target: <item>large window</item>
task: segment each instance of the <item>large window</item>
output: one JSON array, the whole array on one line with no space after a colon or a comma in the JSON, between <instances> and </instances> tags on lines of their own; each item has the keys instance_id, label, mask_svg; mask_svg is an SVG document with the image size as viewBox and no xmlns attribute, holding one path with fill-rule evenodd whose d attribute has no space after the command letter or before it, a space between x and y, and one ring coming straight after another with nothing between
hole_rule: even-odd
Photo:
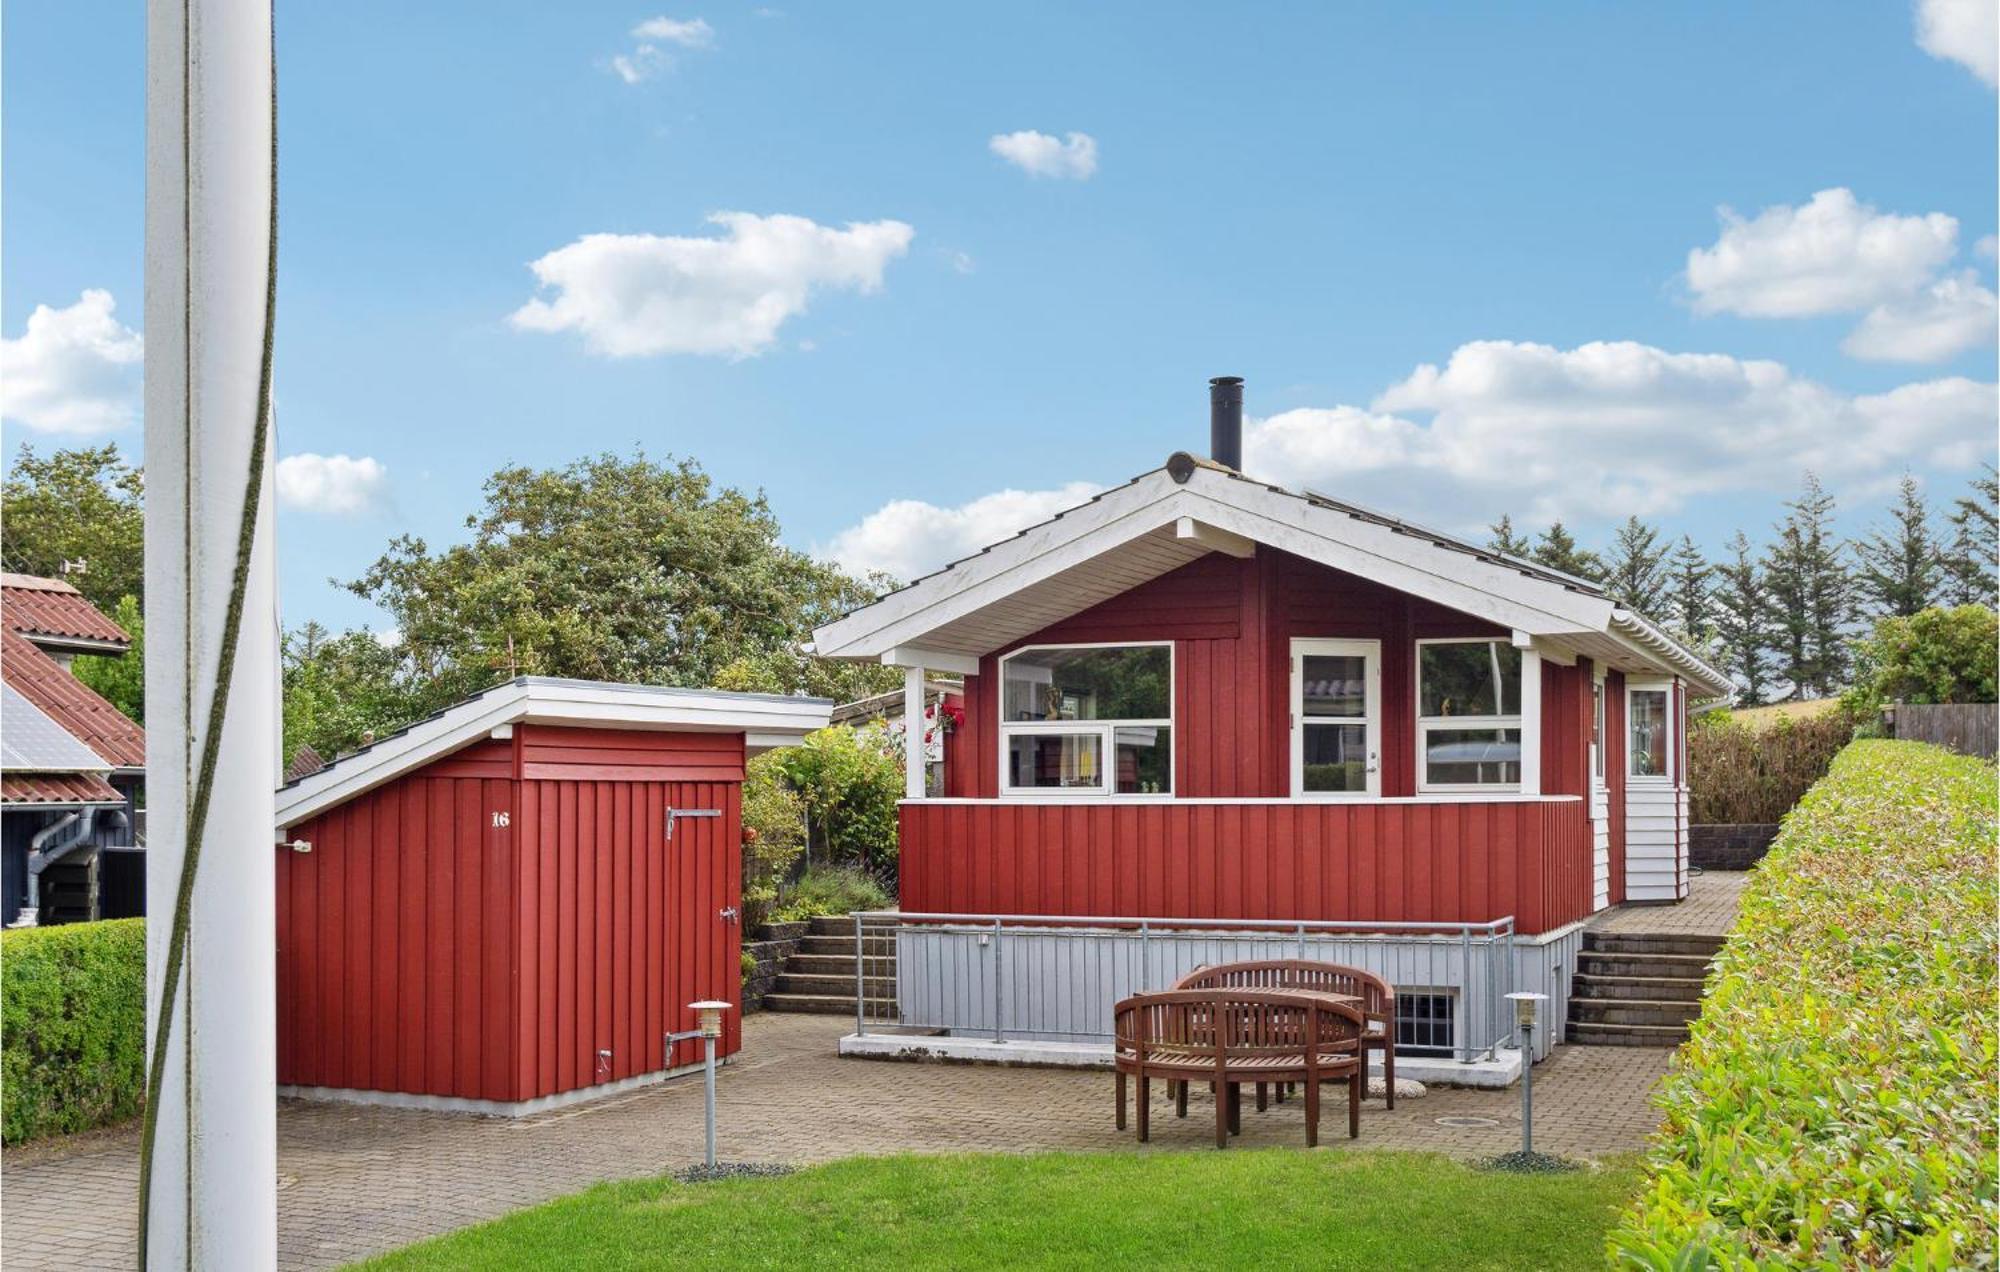
<instances>
[{"instance_id":1,"label":"large window","mask_svg":"<svg viewBox=\"0 0 2000 1272\"><path fill-rule=\"evenodd\" d=\"M1002 790L1023 793L1165 795L1172 790L1172 646L1158 645L1037 647L1020 651L1003 659L1001 693Z\"/></svg>"},{"instance_id":2,"label":"large window","mask_svg":"<svg viewBox=\"0 0 2000 1272\"><path fill-rule=\"evenodd\" d=\"M1629 771L1632 778L1664 780L1668 778L1668 760L1670 744L1669 690L1664 687L1635 687L1630 690L1628 700L1629 754Z\"/></svg>"},{"instance_id":3,"label":"large window","mask_svg":"<svg viewBox=\"0 0 2000 1272\"><path fill-rule=\"evenodd\" d=\"M1518 787L1521 780L1521 651L1506 640L1428 640L1418 643L1418 739L1421 786L1426 789Z\"/></svg>"}]
</instances>

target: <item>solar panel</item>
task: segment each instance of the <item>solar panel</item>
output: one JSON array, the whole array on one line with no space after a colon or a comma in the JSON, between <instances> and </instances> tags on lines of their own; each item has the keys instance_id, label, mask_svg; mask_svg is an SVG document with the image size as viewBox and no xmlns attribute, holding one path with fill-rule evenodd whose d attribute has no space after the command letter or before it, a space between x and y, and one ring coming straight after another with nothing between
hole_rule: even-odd
<instances>
[{"instance_id":1,"label":"solar panel","mask_svg":"<svg viewBox=\"0 0 2000 1272\"><path fill-rule=\"evenodd\" d=\"M110 767L91 748L64 729L40 709L10 686L0 685L0 769L48 772L106 772Z\"/></svg>"}]
</instances>

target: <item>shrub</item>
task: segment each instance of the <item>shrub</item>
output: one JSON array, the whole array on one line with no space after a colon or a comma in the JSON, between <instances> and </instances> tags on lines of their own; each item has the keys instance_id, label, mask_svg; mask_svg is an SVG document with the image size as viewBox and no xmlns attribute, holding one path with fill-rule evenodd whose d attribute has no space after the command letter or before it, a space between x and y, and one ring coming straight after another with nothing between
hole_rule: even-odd
<instances>
[{"instance_id":1,"label":"shrub","mask_svg":"<svg viewBox=\"0 0 2000 1272\"><path fill-rule=\"evenodd\" d=\"M1995 702L2000 667L1996 666L1995 646L2000 642L2000 614L1980 604L1946 609L1934 607L1906 617L1892 616L1880 619L1869 636L1855 642L1856 687L1843 696L1843 703L1856 714L1871 718L1887 703L1935 704Z\"/></svg>"},{"instance_id":2,"label":"shrub","mask_svg":"<svg viewBox=\"0 0 2000 1272\"><path fill-rule=\"evenodd\" d=\"M135 1116L143 1105L145 1033L145 932L142 918L6 931L0 938L0 1127L0 1137L8 1145L47 1135L83 1130Z\"/></svg>"},{"instance_id":3,"label":"shrub","mask_svg":"<svg viewBox=\"0 0 2000 1272\"><path fill-rule=\"evenodd\" d=\"M768 752L749 761L742 797L743 842L742 846L743 922L746 929L753 931L768 920L780 886L803 850L806 836L805 804L787 781L780 752Z\"/></svg>"},{"instance_id":4,"label":"shrub","mask_svg":"<svg viewBox=\"0 0 2000 1272\"><path fill-rule=\"evenodd\" d=\"M1762 730L1724 716L1699 718L1688 739L1690 819L1693 823L1777 823L1817 780L1825 776L1835 757L1854 735L1856 721L1846 711L1837 709L1805 718L1782 717Z\"/></svg>"},{"instance_id":5,"label":"shrub","mask_svg":"<svg viewBox=\"0 0 2000 1272\"><path fill-rule=\"evenodd\" d=\"M2000 812L1993 765L1912 742L1855 742L1786 821L1774 848L1750 882L1737 923L1710 977L1704 1010L1660 1096L1667 1117L1648 1159L1648 1183L1609 1240L1611 1256L1623 1266L1667 1268L1991 1266L1996 1236L1996 1083L1995 925L2000 913L1992 856Z\"/></svg>"},{"instance_id":6,"label":"shrub","mask_svg":"<svg viewBox=\"0 0 2000 1272\"><path fill-rule=\"evenodd\" d=\"M855 866L892 879L897 865L897 804L904 790L899 745L878 722L856 728L838 725L810 734L801 745L779 752L779 766L805 803L809 822L808 857L817 862Z\"/></svg>"},{"instance_id":7,"label":"shrub","mask_svg":"<svg viewBox=\"0 0 2000 1272\"><path fill-rule=\"evenodd\" d=\"M890 898L879 883L866 873L853 867L812 867L786 892L776 911L779 921L799 921L827 915L844 915L860 910L880 910L889 906Z\"/></svg>"}]
</instances>

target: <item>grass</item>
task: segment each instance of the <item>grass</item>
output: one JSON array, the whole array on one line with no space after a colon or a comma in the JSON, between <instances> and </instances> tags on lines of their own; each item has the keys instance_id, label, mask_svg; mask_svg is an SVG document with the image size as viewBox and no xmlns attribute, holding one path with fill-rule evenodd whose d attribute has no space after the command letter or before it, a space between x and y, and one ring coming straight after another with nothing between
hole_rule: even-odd
<instances>
[{"instance_id":1,"label":"grass","mask_svg":"<svg viewBox=\"0 0 2000 1272\"><path fill-rule=\"evenodd\" d=\"M1759 731L1773 727L1781 720L1801 720L1815 718L1840 708L1841 699L1837 697L1819 699L1788 701L1753 707L1732 709L1729 713L1731 719Z\"/></svg>"},{"instance_id":2,"label":"grass","mask_svg":"<svg viewBox=\"0 0 2000 1272\"><path fill-rule=\"evenodd\" d=\"M1629 1163L1559 1175L1485 1173L1425 1153L1258 1151L854 1158L780 1178L745 1178L698 1184L652 1179L608 1184L361 1264L371 1269L724 1267L1022 1268L1256 1266L1262 1267L1515 1269L1603 1267L1605 1233L1637 1180Z\"/></svg>"}]
</instances>

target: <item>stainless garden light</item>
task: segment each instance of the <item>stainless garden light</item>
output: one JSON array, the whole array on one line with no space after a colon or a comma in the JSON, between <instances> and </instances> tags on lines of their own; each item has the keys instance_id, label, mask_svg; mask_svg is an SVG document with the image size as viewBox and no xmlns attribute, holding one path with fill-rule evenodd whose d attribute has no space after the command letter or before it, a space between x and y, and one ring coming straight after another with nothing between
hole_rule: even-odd
<instances>
[{"instance_id":1,"label":"stainless garden light","mask_svg":"<svg viewBox=\"0 0 2000 1272\"><path fill-rule=\"evenodd\" d=\"M1505 997L1514 1003L1517 1027L1521 1035L1522 1077L1522 1119L1523 1133L1522 1154L1532 1154L1532 1089L1533 1033L1541 1003L1547 1000L1547 994L1523 991L1509 993Z\"/></svg>"},{"instance_id":2,"label":"stainless garden light","mask_svg":"<svg viewBox=\"0 0 2000 1272\"><path fill-rule=\"evenodd\" d=\"M704 1052L705 1120L705 1165L712 1171L716 1165L716 1107L715 1096L717 1039L722 1035L722 1016L733 1004L720 1000L702 1000L687 1004L697 1015L696 1030L668 1034L665 1041L669 1044L698 1037L703 1040Z\"/></svg>"}]
</instances>

